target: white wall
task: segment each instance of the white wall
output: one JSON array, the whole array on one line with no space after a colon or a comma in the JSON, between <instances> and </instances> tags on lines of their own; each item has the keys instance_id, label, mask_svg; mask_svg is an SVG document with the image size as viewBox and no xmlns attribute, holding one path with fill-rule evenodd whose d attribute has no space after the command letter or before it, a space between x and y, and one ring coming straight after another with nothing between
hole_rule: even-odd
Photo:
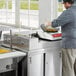
<instances>
[{"instance_id":1,"label":"white wall","mask_svg":"<svg viewBox=\"0 0 76 76\"><path fill-rule=\"evenodd\" d=\"M51 21L56 18L57 14L57 0L40 0L39 3L39 23L42 24L47 21Z\"/></svg>"}]
</instances>

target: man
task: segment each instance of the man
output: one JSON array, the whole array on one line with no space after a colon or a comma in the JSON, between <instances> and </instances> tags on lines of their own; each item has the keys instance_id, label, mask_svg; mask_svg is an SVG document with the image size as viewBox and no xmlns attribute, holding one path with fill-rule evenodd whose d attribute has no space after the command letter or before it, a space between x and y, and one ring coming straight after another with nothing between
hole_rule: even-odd
<instances>
[{"instance_id":1,"label":"man","mask_svg":"<svg viewBox=\"0 0 76 76\"><path fill-rule=\"evenodd\" d=\"M55 20L51 22L53 23L49 24L49 23L47 24L53 26L51 27L56 27L61 26L62 34L62 76L75 76L74 69L74 65L76 58L76 3L75 5L76 1L72 0L63 0L64 7L67 9Z\"/></svg>"}]
</instances>

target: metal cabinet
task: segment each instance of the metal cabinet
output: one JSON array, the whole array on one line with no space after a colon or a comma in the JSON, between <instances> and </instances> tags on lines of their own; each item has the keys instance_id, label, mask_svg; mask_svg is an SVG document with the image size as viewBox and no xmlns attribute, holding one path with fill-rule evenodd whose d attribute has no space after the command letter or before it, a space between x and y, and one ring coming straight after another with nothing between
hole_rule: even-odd
<instances>
[{"instance_id":1,"label":"metal cabinet","mask_svg":"<svg viewBox=\"0 0 76 76\"><path fill-rule=\"evenodd\" d=\"M43 61L43 57L44 53L42 51L44 50L39 50L37 51L28 53L28 76L43 76L43 65L44 65Z\"/></svg>"},{"instance_id":2,"label":"metal cabinet","mask_svg":"<svg viewBox=\"0 0 76 76\"><path fill-rule=\"evenodd\" d=\"M61 66L62 68L61 62L62 64L61 57L61 53L60 48L56 47L53 47L45 50L46 52L45 66L45 76L61 76Z\"/></svg>"},{"instance_id":3,"label":"metal cabinet","mask_svg":"<svg viewBox=\"0 0 76 76\"><path fill-rule=\"evenodd\" d=\"M48 41L40 41L40 43L41 49L39 49L36 51L37 50L33 51L29 51L28 54L28 75L26 76L61 76L62 67L62 63L61 59L62 61L61 54L61 41L50 41L52 42Z\"/></svg>"},{"instance_id":4,"label":"metal cabinet","mask_svg":"<svg viewBox=\"0 0 76 76\"><path fill-rule=\"evenodd\" d=\"M15 63L13 58L8 58L6 59L0 59L0 76L16 76L16 70L17 70L15 66L16 66L16 61ZM16 60L16 59L15 58L15 60Z\"/></svg>"}]
</instances>

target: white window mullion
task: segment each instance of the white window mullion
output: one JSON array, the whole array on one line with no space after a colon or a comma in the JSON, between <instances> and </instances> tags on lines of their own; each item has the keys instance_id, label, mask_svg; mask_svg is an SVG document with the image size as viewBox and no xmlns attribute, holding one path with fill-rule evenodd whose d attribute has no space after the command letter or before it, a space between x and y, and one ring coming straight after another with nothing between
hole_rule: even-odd
<instances>
[{"instance_id":1,"label":"white window mullion","mask_svg":"<svg viewBox=\"0 0 76 76\"><path fill-rule=\"evenodd\" d=\"M20 24L20 0L15 0L15 23L17 27L18 27L22 26Z\"/></svg>"},{"instance_id":2,"label":"white window mullion","mask_svg":"<svg viewBox=\"0 0 76 76\"><path fill-rule=\"evenodd\" d=\"M30 0L28 0L28 27L30 27Z\"/></svg>"},{"instance_id":3,"label":"white window mullion","mask_svg":"<svg viewBox=\"0 0 76 76\"><path fill-rule=\"evenodd\" d=\"M8 0L6 0L6 24L8 21Z\"/></svg>"},{"instance_id":4,"label":"white window mullion","mask_svg":"<svg viewBox=\"0 0 76 76\"><path fill-rule=\"evenodd\" d=\"M58 2L57 0L51 0L51 21L55 19L57 16L57 14Z\"/></svg>"},{"instance_id":5,"label":"white window mullion","mask_svg":"<svg viewBox=\"0 0 76 76\"><path fill-rule=\"evenodd\" d=\"M15 12L15 0L12 0L12 12Z\"/></svg>"}]
</instances>

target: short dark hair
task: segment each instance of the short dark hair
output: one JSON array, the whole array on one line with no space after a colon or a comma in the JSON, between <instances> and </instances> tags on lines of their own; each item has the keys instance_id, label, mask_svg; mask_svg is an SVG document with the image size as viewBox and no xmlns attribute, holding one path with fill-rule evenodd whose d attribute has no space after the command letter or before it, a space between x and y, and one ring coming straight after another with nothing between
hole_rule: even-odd
<instances>
[{"instance_id":1,"label":"short dark hair","mask_svg":"<svg viewBox=\"0 0 76 76\"><path fill-rule=\"evenodd\" d=\"M69 2L67 3L73 4L74 2L74 0L63 0L63 3Z\"/></svg>"}]
</instances>

